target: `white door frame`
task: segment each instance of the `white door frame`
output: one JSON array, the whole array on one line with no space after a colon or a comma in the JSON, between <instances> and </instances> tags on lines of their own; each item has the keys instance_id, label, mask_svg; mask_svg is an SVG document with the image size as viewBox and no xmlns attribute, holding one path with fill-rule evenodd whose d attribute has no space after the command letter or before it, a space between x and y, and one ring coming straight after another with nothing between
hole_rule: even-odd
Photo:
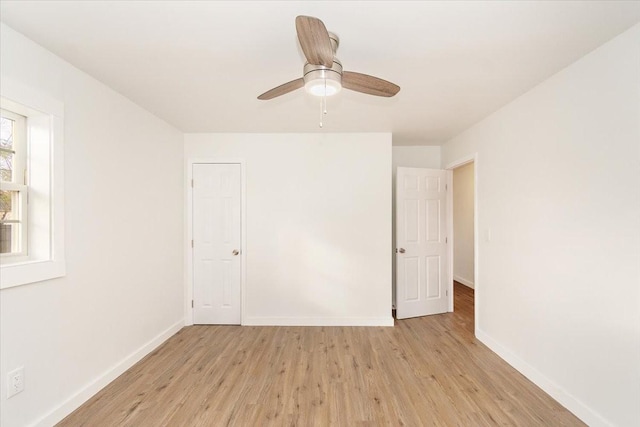
<instances>
[{"instance_id":1,"label":"white door frame","mask_svg":"<svg viewBox=\"0 0 640 427\"><path fill-rule=\"evenodd\" d=\"M449 189L447 193L447 207L448 235L452 242L448 247L448 255L450 260L449 267L450 287L451 291L449 297L449 311L453 311L453 275L454 253L453 205L453 169L460 167L469 163L474 163L474 333L477 337L479 313L479 294L481 287L479 281L479 266L478 262L479 256L479 240L478 217L478 156L476 151L475 153L462 157L450 163L446 166Z\"/></svg>"},{"instance_id":2,"label":"white door frame","mask_svg":"<svg viewBox=\"0 0 640 427\"><path fill-rule=\"evenodd\" d=\"M192 305L193 295L193 249L191 243L193 236L193 188L191 184L193 177L193 164L239 164L241 168L241 248L240 252L241 264L241 325L245 325L245 301L246 269L246 169L245 160L241 158L187 158L185 166L186 175L185 188L185 220L186 228L184 232L185 238L184 246L185 260L185 284L184 289L185 305L185 326L193 325L193 309Z\"/></svg>"}]
</instances>

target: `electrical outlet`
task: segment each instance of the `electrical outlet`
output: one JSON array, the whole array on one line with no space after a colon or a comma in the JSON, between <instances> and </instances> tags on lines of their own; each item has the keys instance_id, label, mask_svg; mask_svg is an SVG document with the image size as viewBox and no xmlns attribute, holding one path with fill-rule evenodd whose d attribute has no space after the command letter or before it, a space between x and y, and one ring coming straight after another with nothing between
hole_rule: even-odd
<instances>
[{"instance_id":1,"label":"electrical outlet","mask_svg":"<svg viewBox=\"0 0 640 427\"><path fill-rule=\"evenodd\" d=\"M7 374L7 398L10 398L15 395L23 391L25 387L24 376L24 367L20 367L12 371Z\"/></svg>"}]
</instances>

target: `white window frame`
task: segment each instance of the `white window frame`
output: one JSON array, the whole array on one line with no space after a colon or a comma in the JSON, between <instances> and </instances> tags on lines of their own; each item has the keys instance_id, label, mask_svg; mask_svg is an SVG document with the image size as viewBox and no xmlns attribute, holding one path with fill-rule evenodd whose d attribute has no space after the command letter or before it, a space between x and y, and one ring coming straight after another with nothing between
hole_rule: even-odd
<instances>
[{"instance_id":1,"label":"white window frame","mask_svg":"<svg viewBox=\"0 0 640 427\"><path fill-rule=\"evenodd\" d=\"M7 262L19 262L28 260L28 204L28 188L26 180L26 169L28 154L27 150L26 117L11 111L0 109L0 114L5 117L14 121L13 138L13 153L14 157L13 174L11 181L0 181L0 189L17 192L17 196L12 201L12 205L17 211L18 219L10 220L3 220L2 223L14 223L20 225L19 230L12 230L12 245L14 247L10 253L4 253L0 254L0 260Z\"/></svg>"},{"instance_id":2,"label":"white window frame","mask_svg":"<svg viewBox=\"0 0 640 427\"><path fill-rule=\"evenodd\" d=\"M64 168L63 135L64 104L38 90L3 76L0 88L0 108L13 112L26 117L28 155L27 162L29 191L28 244L28 254L19 261L15 259L10 261L5 257L0 257L0 289L32 283L64 276L67 272L64 253Z\"/></svg>"}]
</instances>

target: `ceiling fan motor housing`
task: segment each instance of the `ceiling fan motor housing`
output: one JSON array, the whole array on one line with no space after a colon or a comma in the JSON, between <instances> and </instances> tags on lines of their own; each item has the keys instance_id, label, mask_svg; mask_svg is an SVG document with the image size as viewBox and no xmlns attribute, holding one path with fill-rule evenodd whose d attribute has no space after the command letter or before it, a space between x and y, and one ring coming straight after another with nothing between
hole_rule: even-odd
<instances>
[{"instance_id":1,"label":"ceiling fan motor housing","mask_svg":"<svg viewBox=\"0 0 640 427\"><path fill-rule=\"evenodd\" d=\"M313 80L322 79L333 80L339 83L341 82L342 71L343 71L342 65L338 59L334 58L333 64L331 68L326 67L322 65L315 65L307 63L304 65L303 74L304 79L305 83Z\"/></svg>"},{"instance_id":2,"label":"ceiling fan motor housing","mask_svg":"<svg viewBox=\"0 0 640 427\"><path fill-rule=\"evenodd\" d=\"M339 45L339 38L335 33L329 32L328 33L329 37L334 56L336 55L337 49Z\"/></svg>"},{"instance_id":3,"label":"ceiling fan motor housing","mask_svg":"<svg viewBox=\"0 0 640 427\"><path fill-rule=\"evenodd\" d=\"M342 86L342 76L343 68L341 63L335 55L339 42L338 38L334 33L329 33L332 48L334 55L332 67L327 67L320 65L305 63L303 70L303 77L305 85L305 89L309 92L316 95L331 95L338 92Z\"/></svg>"}]
</instances>

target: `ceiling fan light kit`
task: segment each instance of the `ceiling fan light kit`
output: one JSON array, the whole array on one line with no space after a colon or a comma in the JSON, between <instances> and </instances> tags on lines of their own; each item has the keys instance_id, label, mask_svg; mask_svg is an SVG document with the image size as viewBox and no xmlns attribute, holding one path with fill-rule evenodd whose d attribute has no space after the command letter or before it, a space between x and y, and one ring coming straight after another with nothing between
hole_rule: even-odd
<instances>
[{"instance_id":1,"label":"ceiling fan light kit","mask_svg":"<svg viewBox=\"0 0 640 427\"><path fill-rule=\"evenodd\" d=\"M342 87L342 64L336 59L334 59L333 66L329 68L319 65L305 64L303 72L304 74L303 78L305 90L309 93L316 96L330 96L339 92Z\"/></svg>"},{"instance_id":2,"label":"ceiling fan light kit","mask_svg":"<svg viewBox=\"0 0 640 427\"><path fill-rule=\"evenodd\" d=\"M307 61L303 69L303 77L278 86L258 96L258 100L268 100L285 94L302 87L312 95L322 97L321 106L321 115L326 113L326 97L334 95L343 88L366 94L385 97L391 97L399 92L400 87L388 81L364 74L344 71L341 63L336 56L336 52L339 45L339 38L334 34L327 31L323 22L317 18L306 16L297 16L296 21L296 29L299 42ZM322 127L322 120L319 126Z\"/></svg>"}]
</instances>

